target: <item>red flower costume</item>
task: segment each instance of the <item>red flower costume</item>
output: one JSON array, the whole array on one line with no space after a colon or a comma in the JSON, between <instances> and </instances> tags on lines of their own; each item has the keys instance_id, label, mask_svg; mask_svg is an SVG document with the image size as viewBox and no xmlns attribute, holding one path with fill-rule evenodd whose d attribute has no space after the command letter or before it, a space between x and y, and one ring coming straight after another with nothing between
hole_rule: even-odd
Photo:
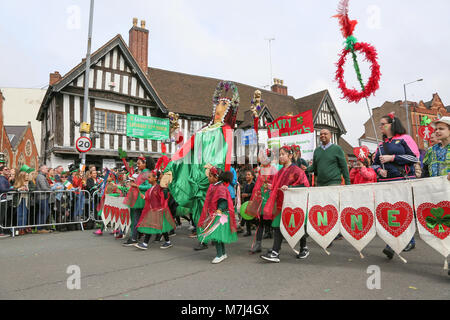
<instances>
[{"instance_id":1,"label":"red flower costume","mask_svg":"<svg viewBox=\"0 0 450 320\"><path fill-rule=\"evenodd\" d=\"M268 185L273 183L274 178L277 173L277 169L273 166L269 165L267 166L262 166L259 174L249 203L246 210L246 214L255 218L259 218L263 214L263 210L267 200L270 194L270 190Z\"/></svg>"}]
</instances>

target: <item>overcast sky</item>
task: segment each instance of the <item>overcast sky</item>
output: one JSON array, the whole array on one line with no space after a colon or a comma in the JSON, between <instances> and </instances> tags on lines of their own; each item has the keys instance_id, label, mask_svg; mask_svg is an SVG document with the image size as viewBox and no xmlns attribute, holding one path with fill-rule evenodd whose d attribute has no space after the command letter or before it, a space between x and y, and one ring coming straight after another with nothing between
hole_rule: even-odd
<instances>
[{"instance_id":1,"label":"overcast sky","mask_svg":"<svg viewBox=\"0 0 450 320\"><path fill-rule=\"evenodd\" d=\"M270 75L268 38L276 38L272 43L273 77L285 80L290 94L296 99L328 88L348 132L345 138L354 146L363 132L363 124L369 117L365 103L351 104L342 99L334 78L338 56L344 45L337 20L331 18L336 12L338 0L230 0L226 2L199 0L166 0L162 1L144 0L96 0L95 4L93 50L97 49L117 34L121 34L127 42L133 16L145 21L150 32L149 66L174 71L229 80L260 87L270 85ZM439 93L445 105L450 105L450 0L393 0L350 0L350 18L358 20L355 35L359 41L373 44L378 49L382 75L379 92L368 100L372 107L378 107L385 101L404 100L403 84L421 78L425 81L407 86L408 101L430 101L433 93ZM89 0L72 0L12 1L0 0L0 87L40 88L48 84L49 73L55 71L65 74L86 55L89 12ZM345 75L349 85L358 87L352 64L348 63ZM369 76L368 67L360 57L364 80ZM247 108L244 101L240 108Z\"/></svg>"}]
</instances>

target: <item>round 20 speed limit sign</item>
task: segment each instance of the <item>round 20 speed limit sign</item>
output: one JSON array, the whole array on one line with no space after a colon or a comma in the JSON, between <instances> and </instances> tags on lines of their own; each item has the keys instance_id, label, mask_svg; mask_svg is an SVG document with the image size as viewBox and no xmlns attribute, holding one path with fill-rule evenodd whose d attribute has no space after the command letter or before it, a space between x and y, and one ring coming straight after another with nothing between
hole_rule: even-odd
<instances>
[{"instance_id":1,"label":"round 20 speed limit sign","mask_svg":"<svg viewBox=\"0 0 450 320\"><path fill-rule=\"evenodd\" d=\"M90 138L88 137L79 137L76 142L76 146L77 150L81 153L85 153L91 150L92 146L92 142Z\"/></svg>"}]
</instances>

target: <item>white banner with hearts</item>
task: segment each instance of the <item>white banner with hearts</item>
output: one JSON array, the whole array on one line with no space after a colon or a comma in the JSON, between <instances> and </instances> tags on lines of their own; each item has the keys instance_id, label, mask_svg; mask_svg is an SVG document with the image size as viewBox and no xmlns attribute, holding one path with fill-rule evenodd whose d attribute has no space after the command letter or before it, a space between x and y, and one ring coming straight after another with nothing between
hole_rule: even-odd
<instances>
[{"instance_id":1,"label":"white banner with hearts","mask_svg":"<svg viewBox=\"0 0 450 320\"><path fill-rule=\"evenodd\" d=\"M296 244L298 243L305 233L305 225L308 202L308 188L301 188L299 189L289 189L284 192L284 198L283 207L281 212L280 231L291 247L296 253L298 253L295 249Z\"/></svg>"},{"instance_id":2,"label":"white banner with hearts","mask_svg":"<svg viewBox=\"0 0 450 320\"><path fill-rule=\"evenodd\" d=\"M131 225L130 211L128 207L123 203L125 199L124 197L116 197L108 195L105 195L105 200L104 205L102 211L102 220L106 227L109 222L113 230L120 228L126 235L128 233Z\"/></svg>"},{"instance_id":3,"label":"white banner with hearts","mask_svg":"<svg viewBox=\"0 0 450 320\"><path fill-rule=\"evenodd\" d=\"M375 210L373 197L368 186L353 186L344 188L340 193L340 231L342 235L360 254L362 258L363 256L361 252L373 239L376 235L375 215L374 214Z\"/></svg>"},{"instance_id":4,"label":"white banner with hearts","mask_svg":"<svg viewBox=\"0 0 450 320\"><path fill-rule=\"evenodd\" d=\"M450 184L445 176L434 180L432 184L426 180L422 180L411 183L413 190L417 224L420 237L429 245L441 254L446 258L444 269L448 269L447 259L450 254Z\"/></svg>"},{"instance_id":5,"label":"white banner with hearts","mask_svg":"<svg viewBox=\"0 0 450 320\"><path fill-rule=\"evenodd\" d=\"M377 234L399 255L412 239L416 230L414 218L412 192L411 186L408 180L394 183L382 183L374 184L373 188L375 195L375 208ZM400 257L405 262L407 261Z\"/></svg>"},{"instance_id":6,"label":"white banner with hearts","mask_svg":"<svg viewBox=\"0 0 450 320\"><path fill-rule=\"evenodd\" d=\"M416 232L416 220L414 216L414 207L417 213L417 221L420 235L425 242L443 255L448 257L450 252L450 183L446 177L435 177L431 178L385 183L367 184L361 185L290 189L285 192L285 202L282 209L286 209L283 235L289 234L291 247L296 244L305 231L301 226L298 230L299 236L293 233L298 226L295 216L300 216L300 212L296 212L295 208L300 208L307 213L306 233L325 250L333 240L339 232L359 251L366 247L376 234L383 240L399 255L408 244ZM373 225L370 221L369 210L373 213ZM291 235L287 229L291 225ZM406 264L406 259L399 256ZM366 207L368 210L358 210Z\"/></svg>"},{"instance_id":7,"label":"white banner with hearts","mask_svg":"<svg viewBox=\"0 0 450 320\"><path fill-rule=\"evenodd\" d=\"M340 232L339 221L339 195L340 187L321 187L317 188L309 188L308 214L307 225L307 232L310 237L324 249L327 254L329 254L327 248Z\"/></svg>"}]
</instances>

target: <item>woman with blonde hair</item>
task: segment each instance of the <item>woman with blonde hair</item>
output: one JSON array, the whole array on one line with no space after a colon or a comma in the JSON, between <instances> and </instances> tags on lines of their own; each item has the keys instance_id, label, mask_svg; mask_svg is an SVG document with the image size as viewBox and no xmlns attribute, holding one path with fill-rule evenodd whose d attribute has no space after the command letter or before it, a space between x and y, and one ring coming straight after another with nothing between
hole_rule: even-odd
<instances>
[{"instance_id":1,"label":"woman with blonde hair","mask_svg":"<svg viewBox=\"0 0 450 320\"><path fill-rule=\"evenodd\" d=\"M21 171L15 180L14 189L20 193L15 197L17 202L16 201L17 207L17 226L23 226L27 225L28 219L29 193L28 194L29 188L28 186L29 182L29 173L25 172L26 171ZM26 233L24 227L19 230L19 235L23 235Z\"/></svg>"}]
</instances>

